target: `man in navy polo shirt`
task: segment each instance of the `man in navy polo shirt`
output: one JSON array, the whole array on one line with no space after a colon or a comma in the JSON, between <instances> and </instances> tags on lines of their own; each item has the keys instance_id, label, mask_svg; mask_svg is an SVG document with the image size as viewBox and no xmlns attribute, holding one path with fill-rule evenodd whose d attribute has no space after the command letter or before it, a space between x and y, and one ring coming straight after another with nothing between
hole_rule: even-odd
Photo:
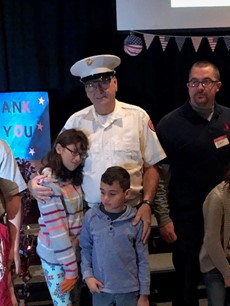
<instances>
[{"instance_id":1,"label":"man in navy polo shirt","mask_svg":"<svg viewBox=\"0 0 230 306\"><path fill-rule=\"evenodd\" d=\"M163 184L159 190L161 197L157 197L155 211L161 234L164 240L172 244L173 252L173 262L175 267L177 280L175 287L175 299L172 305L193 306L198 305L198 292L197 288L200 280L199 257L200 248L203 240L203 223L202 206L205 198L211 189L223 180L224 168L230 160L230 109L219 105L215 101L215 97L221 86L219 70L216 66L209 62L203 61L194 64L190 70L187 85L190 98L185 104L165 116L159 123L156 131L167 157L162 164L162 172L167 166L170 171L169 183L167 186ZM165 191L167 198L163 196Z\"/></svg>"}]
</instances>

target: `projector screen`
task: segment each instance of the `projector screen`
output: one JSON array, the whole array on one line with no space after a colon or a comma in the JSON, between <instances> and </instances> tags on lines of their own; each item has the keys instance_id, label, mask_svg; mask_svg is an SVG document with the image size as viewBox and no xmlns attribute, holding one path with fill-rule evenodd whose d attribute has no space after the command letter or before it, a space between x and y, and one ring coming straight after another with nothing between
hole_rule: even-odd
<instances>
[{"instance_id":1,"label":"projector screen","mask_svg":"<svg viewBox=\"0 0 230 306\"><path fill-rule=\"evenodd\" d=\"M117 30L121 31L144 30L150 30L191 29L199 29L222 28L230 28L230 0L116 0L117 26Z\"/></svg>"}]
</instances>

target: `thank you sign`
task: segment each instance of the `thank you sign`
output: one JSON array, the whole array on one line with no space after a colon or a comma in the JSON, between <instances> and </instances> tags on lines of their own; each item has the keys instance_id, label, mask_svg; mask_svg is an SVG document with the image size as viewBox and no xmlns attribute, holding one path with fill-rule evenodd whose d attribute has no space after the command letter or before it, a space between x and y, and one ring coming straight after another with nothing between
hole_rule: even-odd
<instances>
[{"instance_id":1,"label":"thank you sign","mask_svg":"<svg viewBox=\"0 0 230 306\"><path fill-rule=\"evenodd\" d=\"M47 153L50 148L50 135L49 112L49 107L48 92L5 92L0 94L0 138L6 141L11 148L15 157L17 158L29 160L39 160Z\"/></svg>"}]
</instances>

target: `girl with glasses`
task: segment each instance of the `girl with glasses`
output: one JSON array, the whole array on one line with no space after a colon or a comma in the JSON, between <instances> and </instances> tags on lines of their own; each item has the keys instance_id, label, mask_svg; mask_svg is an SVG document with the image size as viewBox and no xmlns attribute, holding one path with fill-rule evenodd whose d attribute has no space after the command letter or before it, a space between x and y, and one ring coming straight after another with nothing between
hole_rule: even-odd
<instances>
[{"instance_id":1,"label":"girl with glasses","mask_svg":"<svg viewBox=\"0 0 230 306\"><path fill-rule=\"evenodd\" d=\"M81 187L82 179L82 169L88 147L88 139L82 131L73 129L69 129L62 132L57 138L51 149L42 160L42 166L40 173L46 175L46 178L42 179L39 184L50 187L54 191L54 195L47 201L38 201L40 216L39 220L40 230L38 235L37 252L40 257L42 266L50 294L55 306L64 305L79 305L79 301L72 301L70 293L77 283L79 284L78 277L79 247L77 243L82 225L83 213L83 196Z\"/></svg>"}]
</instances>

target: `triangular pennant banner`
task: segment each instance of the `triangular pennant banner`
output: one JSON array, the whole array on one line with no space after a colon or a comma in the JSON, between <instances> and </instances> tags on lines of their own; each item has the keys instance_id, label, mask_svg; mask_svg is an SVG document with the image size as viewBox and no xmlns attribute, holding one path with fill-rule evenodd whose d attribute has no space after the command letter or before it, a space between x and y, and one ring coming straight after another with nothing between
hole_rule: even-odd
<instances>
[{"instance_id":1,"label":"triangular pennant banner","mask_svg":"<svg viewBox=\"0 0 230 306\"><path fill-rule=\"evenodd\" d=\"M216 37L209 37L207 38L210 46L212 50L212 52L214 52L217 42L218 38Z\"/></svg>"},{"instance_id":2,"label":"triangular pennant banner","mask_svg":"<svg viewBox=\"0 0 230 306\"><path fill-rule=\"evenodd\" d=\"M166 48L171 37L174 37L179 50L180 52L184 44L186 38L191 38L195 51L197 52L201 43L202 39L205 38L207 39L213 53L215 49L219 38L222 37L228 50L230 50L230 36L213 36L215 37L208 36L204 36L200 37L196 36L167 36L159 35L148 33L137 32L135 33L142 34L142 38L138 37L139 39L140 40L144 40L147 49L149 48L155 36L158 36L163 50L164 52ZM139 54L142 50L143 45L141 41L136 42L137 38L135 36L133 31L126 39L124 43L124 48L125 52L133 56Z\"/></svg>"},{"instance_id":3,"label":"triangular pennant banner","mask_svg":"<svg viewBox=\"0 0 230 306\"><path fill-rule=\"evenodd\" d=\"M185 40L185 37L181 37L183 36L179 37L175 37L175 39L179 50L180 52L182 48Z\"/></svg>"},{"instance_id":4,"label":"triangular pennant banner","mask_svg":"<svg viewBox=\"0 0 230 306\"><path fill-rule=\"evenodd\" d=\"M142 36L144 36L144 40L146 45L146 49L148 49L150 46L155 36L156 35L146 33Z\"/></svg>"},{"instance_id":5,"label":"triangular pennant banner","mask_svg":"<svg viewBox=\"0 0 230 306\"><path fill-rule=\"evenodd\" d=\"M192 42L195 50L197 52L198 49L202 40L202 37L191 37Z\"/></svg>"},{"instance_id":6,"label":"triangular pennant banner","mask_svg":"<svg viewBox=\"0 0 230 306\"><path fill-rule=\"evenodd\" d=\"M166 48L169 40L169 37L165 36L159 36L160 42L163 50L164 52Z\"/></svg>"},{"instance_id":7,"label":"triangular pennant banner","mask_svg":"<svg viewBox=\"0 0 230 306\"><path fill-rule=\"evenodd\" d=\"M229 37L224 37L224 41L228 50L230 49L230 37L228 36Z\"/></svg>"}]
</instances>

